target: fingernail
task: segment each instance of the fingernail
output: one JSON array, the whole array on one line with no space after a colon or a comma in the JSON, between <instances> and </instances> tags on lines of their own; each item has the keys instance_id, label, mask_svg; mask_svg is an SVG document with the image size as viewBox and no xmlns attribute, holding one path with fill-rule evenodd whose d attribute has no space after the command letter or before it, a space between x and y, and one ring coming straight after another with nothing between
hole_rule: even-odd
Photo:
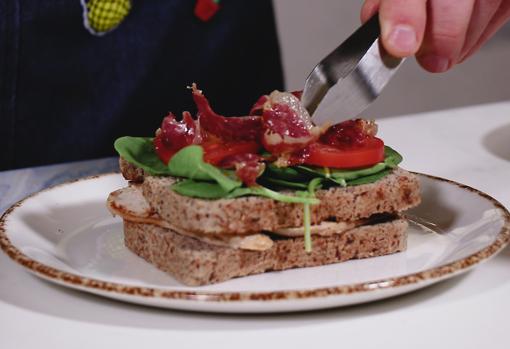
<instances>
[{"instance_id":1,"label":"fingernail","mask_svg":"<svg viewBox=\"0 0 510 349\"><path fill-rule=\"evenodd\" d=\"M450 61L447 58L435 55L426 55L420 59L423 66L424 66L429 70L435 72L444 72L449 69L450 65Z\"/></svg>"},{"instance_id":2,"label":"fingernail","mask_svg":"<svg viewBox=\"0 0 510 349\"><path fill-rule=\"evenodd\" d=\"M417 40L416 33L413 27L406 25L400 24L395 26L392 30L388 39L389 43L394 49L399 51L405 54L411 54L415 51L417 44Z\"/></svg>"}]
</instances>

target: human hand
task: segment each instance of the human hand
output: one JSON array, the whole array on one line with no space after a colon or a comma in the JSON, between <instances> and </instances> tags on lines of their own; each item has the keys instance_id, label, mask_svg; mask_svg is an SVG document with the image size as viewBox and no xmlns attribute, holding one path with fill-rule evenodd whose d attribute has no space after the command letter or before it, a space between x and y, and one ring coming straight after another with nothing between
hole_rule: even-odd
<instances>
[{"instance_id":1,"label":"human hand","mask_svg":"<svg viewBox=\"0 0 510 349\"><path fill-rule=\"evenodd\" d=\"M402 57L416 55L417 60L422 67L431 72L444 72L473 54L501 28L510 18L510 0L365 0L361 13L363 23L379 11L381 27L381 36L384 48L391 54L398 57Z\"/></svg>"}]
</instances>

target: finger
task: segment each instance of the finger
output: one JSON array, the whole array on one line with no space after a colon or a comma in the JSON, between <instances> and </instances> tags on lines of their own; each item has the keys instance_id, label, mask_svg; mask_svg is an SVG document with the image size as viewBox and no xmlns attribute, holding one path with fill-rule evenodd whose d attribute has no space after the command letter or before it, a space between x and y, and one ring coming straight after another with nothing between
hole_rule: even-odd
<instances>
[{"instance_id":1,"label":"finger","mask_svg":"<svg viewBox=\"0 0 510 349\"><path fill-rule=\"evenodd\" d=\"M504 0L500 5L495 14L489 23L489 24L474 46L462 57L461 61L463 61L472 55L482 47L499 29L509 21L510 17L510 1Z\"/></svg>"},{"instance_id":2,"label":"finger","mask_svg":"<svg viewBox=\"0 0 510 349\"><path fill-rule=\"evenodd\" d=\"M382 0L366 0L363 5L360 14L361 22L364 23L374 15L375 15L379 8L380 2Z\"/></svg>"},{"instance_id":3,"label":"finger","mask_svg":"<svg viewBox=\"0 0 510 349\"><path fill-rule=\"evenodd\" d=\"M464 57L478 42L488 26L502 2L502 0L476 0L473 9L472 14L463 47L461 53L459 61L462 61Z\"/></svg>"},{"instance_id":4,"label":"finger","mask_svg":"<svg viewBox=\"0 0 510 349\"><path fill-rule=\"evenodd\" d=\"M423 43L419 53L417 56L418 61L423 68L431 72L443 72L451 68L455 62L459 59L465 39L474 4L474 0L428 0L428 8L427 27Z\"/></svg>"},{"instance_id":5,"label":"finger","mask_svg":"<svg viewBox=\"0 0 510 349\"><path fill-rule=\"evenodd\" d=\"M381 0L379 10L379 15L381 26L381 37L383 45L390 54L397 57L404 57L413 55L418 51L424 36L427 15L426 10L426 0Z\"/></svg>"}]
</instances>

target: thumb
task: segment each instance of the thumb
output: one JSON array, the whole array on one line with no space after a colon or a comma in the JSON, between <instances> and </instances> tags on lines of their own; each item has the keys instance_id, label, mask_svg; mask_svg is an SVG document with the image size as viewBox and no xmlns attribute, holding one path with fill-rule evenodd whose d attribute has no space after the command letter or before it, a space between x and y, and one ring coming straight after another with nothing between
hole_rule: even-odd
<instances>
[{"instance_id":1,"label":"thumb","mask_svg":"<svg viewBox=\"0 0 510 349\"><path fill-rule=\"evenodd\" d=\"M390 54L397 57L413 56L419 49L422 43L424 35L427 17L427 13L426 0L381 0L379 8L379 16L381 27L381 37L383 45Z\"/></svg>"}]
</instances>

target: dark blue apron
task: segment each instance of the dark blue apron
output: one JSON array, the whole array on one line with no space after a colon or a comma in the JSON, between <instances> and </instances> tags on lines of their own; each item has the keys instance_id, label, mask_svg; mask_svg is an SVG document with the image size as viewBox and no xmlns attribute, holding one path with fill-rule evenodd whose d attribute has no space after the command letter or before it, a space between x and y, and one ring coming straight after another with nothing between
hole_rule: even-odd
<instances>
[{"instance_id":1,"label":"dark blue apron","mask_svg":"<svg viewBox=\"0 0 510 349\"><path fill-rule=\"evenodd\" d=\"M259 96L274 89L283 89L283 80L271 0L222 0L220 9L209 22L201 22L193 13L195 1L187 0L134 1L130 13L116 29L102 36L94 36L85 29L82 18L82 7L79 0L42 1L0 0L0 170L115 155L112 146L114 139L122 135L151 136L168 110L180 115L182 110L195 111L190 92L185 87L196 81L218 112L228 115L245 114Z\"/></svg>"}]
</instances>

